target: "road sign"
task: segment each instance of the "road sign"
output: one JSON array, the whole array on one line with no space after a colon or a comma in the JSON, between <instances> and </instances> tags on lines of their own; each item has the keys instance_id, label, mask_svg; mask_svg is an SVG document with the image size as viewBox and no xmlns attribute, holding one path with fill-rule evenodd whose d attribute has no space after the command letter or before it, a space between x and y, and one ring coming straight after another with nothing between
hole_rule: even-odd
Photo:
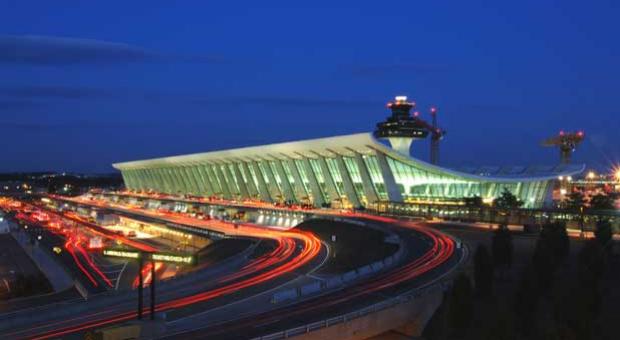
<instances>
[{"instance_id":1,"label":"road sign","mask_svg":"<svg viewBox=\"0 0 620 340\"><path fill-rule=\"evenodd\" d=\"M120 250L114 249L105 249L103 250L103 254L104 256L115 257L133 259L137 259L141 257L141 253L137 251Z\"/></svg>"},{"instance_id":2,"label":"road sign","mask_svg":"<svg viewBox=\"0 0 620 340\"><path fill-rule=\"evenodd\" d=\"M108 248L103 250L103 255L105 256L129 259L142 259L146 261L166 262L171 263L190 264L194 264L194 256L190 254L172 253L151 253L136 251L120 249L112 249Z\"/></svg>"}]
</instances>

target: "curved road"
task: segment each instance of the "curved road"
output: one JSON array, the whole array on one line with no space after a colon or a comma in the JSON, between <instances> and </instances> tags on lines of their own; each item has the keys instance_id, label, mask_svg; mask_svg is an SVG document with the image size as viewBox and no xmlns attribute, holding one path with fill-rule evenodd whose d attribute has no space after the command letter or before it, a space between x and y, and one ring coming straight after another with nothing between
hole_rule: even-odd
<instances>
[{"instance_id":1,"label":"curved road","mask_svg":"<svg viewBox=\"0 0 620 340\"><path fill-rule=\"evenodd\" d=\"M425 245L421 255L411 251L397 267L341 290L248 317L238 317L227 323L210 326L188 328L178 331L173 336L187 338L202 338L206 336L220 338L246 338L292 327L331 315L362 307L435 280L456 265L461 255L457 250L453 239L440 232L423 227L418 224L364 214L353 214L345 217L360 219L398 230L419 239ZM251 225L233 226L228 223L213 220L205 221L178 214L168 214L127 207L108 202L91 200L62 198L75 203L85 204L172 222L219 231L231 235L274 239L278 245L271 253L253 260L237 270L219 278L216 284L200 287L193 285L189 288L166 292L160 295L156 310L163 311L182 308L212 300L225 298L235 292L283 279L286 275L307 265L322 252L322 242L311 233L298 231L277 231ZM44 339L82 332L89 329L136 318L133 300L116 305L94 308L74 318L51 319L43 321L24 329L14 331L0 330L0 336L14 338L29 338Z\"/></svg>"}]
</instances>

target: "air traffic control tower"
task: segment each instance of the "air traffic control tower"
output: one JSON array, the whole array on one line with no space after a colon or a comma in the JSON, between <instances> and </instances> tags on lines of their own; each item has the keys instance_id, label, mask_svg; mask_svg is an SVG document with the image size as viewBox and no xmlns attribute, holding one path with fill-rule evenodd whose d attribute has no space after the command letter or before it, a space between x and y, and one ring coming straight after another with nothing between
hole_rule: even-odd
<instances>
[{"instance_id":1,"label":"air traffic control tower","mask_svg":"<svg viewBox=\"0 0 620 340\"><path fill-rule=\"evenodd\" d=\"M374 135L376 138L388 140L392 148L401 154L408 156L410 155L410 146L414 139L423 139L427 137L429 133L427 129L422 125L418 119L411 115L411 109L415 107L415 103L407 101L407 96L396 96L394 101L387 104L387 107L391 109L392 115L382 122L378 123Z\"/></svg>"}]
</instances>

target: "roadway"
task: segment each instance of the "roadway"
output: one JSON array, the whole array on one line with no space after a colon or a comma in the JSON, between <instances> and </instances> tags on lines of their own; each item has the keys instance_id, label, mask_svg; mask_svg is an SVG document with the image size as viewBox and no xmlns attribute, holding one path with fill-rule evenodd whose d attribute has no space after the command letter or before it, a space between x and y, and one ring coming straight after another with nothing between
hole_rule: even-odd
<instances>
[{"instance_id":1,"label":"roadway","mask_svg":"<svg viewBox=\"0 0 620 340\"><path fill-rule=\"evenodd\" d=\"M258 317L254 315L228 322L218 323L210 328L203 326L214 319L210 316L203 323L192 318L188 325L176 327L173 331L175 336L199 338L208 335L219 338L244 338L250 335L258 335L311 322L312 320L345 313L405 292L438 279L447 271L458 264L462 255L462 249L455 249L455 244L452 239L436 231L422 227L418 224L364 214L345 214L350 218L372 223L396 232L409 243L406 247L409 251L403 265L378 277L332 293L297 304L265 312ZM126 209L117 207L121 212L134 211L138 208ZM333 216L335 212L329 211L326 215ZM146 215L159 214L155 211ZM195 324L203 325L196 329Z\"/></svg>"},{"instance_id":2,"label":"roadway","mask_svg":"<svg viewBox=\"0 0 620 340\"><path fill-rule=\"evenodd\" d=\"M235 265L217 266L173 280L161 286L156 310L160 312L185 310L184 315L199 314L217 307L254 296L274 288L317 266L327 254L320 240L310 233L297 231L278 231L246 224L236 227L229 223L214 220L208 221L196 219L182 214L168 214L126 207L108 202L63 198L68 201L179 224L212 230L238 237L268 238L277 242L277 247L267 255L256 258L247 263L239 259ZM454 240L441 233L417 224L363 214L347 215L348 218L355 218L395 230L402 235L407 234L409 252L398 266L379 275L357 283L343 290L335 291L300 302L264 310L255 306L260 315L244 316L238 315L227 323L197 328L194 322L175 328L176 336L191 338L201 338L207 336L229 338L244 338L294 326L331 315L353 310L438 280L459 263L463 251L456 248ZM19 327L6 328L0 326L0 336L4 338L49 338L81 333L86 330L129 320L136 318L135 302L130 293L126 293L93 300L71 308L83 310L72 317L61 316L55 317L43 309L37 312L39 318Z\"/></svg>"},{"instance_id":3,"label":"roadway","mask_svg":"<svg viewBox=\"0 0 620 340\"><path fill-rule=\"evenodd\" d=\"M224 266L216 266L205 271L174 280L159 285L158 303L156 310L159 312L176 309L227 296L249 287L260 288L259 285L272 281L294 271L304 271L304 267L311 265L311 261L320 255L326 256L319 240L307 233L275 232L266 233L264 229L245 226L239 230L230 224L219 221L200 221L181 216L169 216L163 220L178 223L193 223L201 227L206 227L233 232L239 236L249 236L274 239L278 246L269 254L254 259L247 263L242 261ZM100 298L95 298L77 306L70 306L75 310L74 317L69 318L52 313L51 310L38 310L37 318L33 318L19 327L2 327L0 337L7 338L47 338L64 336L89 329L136 318L134 292Z\"/></svg>"}]
</instances>

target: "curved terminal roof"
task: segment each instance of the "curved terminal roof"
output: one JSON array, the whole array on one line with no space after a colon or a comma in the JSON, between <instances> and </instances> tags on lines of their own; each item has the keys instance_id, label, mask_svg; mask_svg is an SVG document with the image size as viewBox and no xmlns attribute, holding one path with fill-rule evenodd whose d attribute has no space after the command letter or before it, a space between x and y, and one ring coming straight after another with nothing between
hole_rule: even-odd
<instances>
[{"instance_id":1,"label":"curved terminal roof","mask_svg":"<svg viewBox=\"0 0 620 340\"><path fill-rule=\"evenodd\" d=\"M281 159L317 158L318 156L333 157L337 155L348 156L354 156L356 152L363 154L373 154L378 151L386 154L393 158L408 164L428 171L447 174L466 180L487 181L499 182L552 180L560 176L570 176L583 172L585 165L567 165L516 167L465 167L457 169L450 169L437 166L415 158L404 156L376 140L371 133L360 133L356 134L289 142L185 155L118 163L112 164L116 169L123 170L164 167L179 165L192 165L204 163L220 163L244 161L259 161Z\"/></svg>"}]
</instances>

